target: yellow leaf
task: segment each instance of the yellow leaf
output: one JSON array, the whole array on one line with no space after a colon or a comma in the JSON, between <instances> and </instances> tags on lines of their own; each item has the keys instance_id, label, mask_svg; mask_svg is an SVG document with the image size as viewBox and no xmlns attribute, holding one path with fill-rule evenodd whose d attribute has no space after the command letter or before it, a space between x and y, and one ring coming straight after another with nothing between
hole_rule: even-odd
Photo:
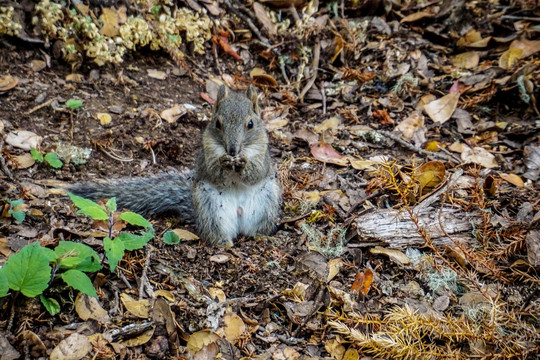
<instances>
[{"instance_id":1,"label":"yellow leaf","mask_svg":"<svg viewBox=\"0 0 540 360\"><path fill-rule=\"evenodd\" d=\"M191 334L187 342L187 347L191 354L195 354L205 346L214 342L220 338L216 335L208 331L204 331L199 331Z\"/></svg>"},{"instance_id":2,"label":"yellow leaf","mask_svg":"<svg viewBox=\"0 0 540 360\"><path fill-rule=\"evenodd\" d=\"M499 59L499 66L504 69L506 69L510 68L517 63L522 56L523 54L523 49L519 48L511 48L504 52Z\"/></svg>"},{"instance_id":3,"label":"yellow leaf","mask_svg":"<svg viewBox=\"0 0 540 360\"><path fill-rule=\"evenodd\" d=\"M119 32L118 15L116 9L112 8L102 8L102 13L100 19L103 24L102 28L100 29L100 33L105 36L114 37L118 36Z\"/></svg>"},{"instance_id":4,"label":"yellow leaf","mask_svg":"<svg viewBox=\"0 0 540 360\"><path fill-rule=\"evenodd\" d=\"M121 300L127 311L133 315L143 319L149 318L150 306L150 302L146 299L136 300L131 297L125 293L121 293L120 296Z\"/></svg>"},{"instance_id":5,"label":"yellow leaf","mask_svg":"<svg viewBox=\"0 0 540 360\"><path fill-rule=\"evenodd\" d=\"M228 341L232 343L236 342L244 333L247 329L247 328L243 320L237 315L232 313L228 313L223 317L225 337Z\"/></svg>"},{"instance_id":6,"label":"yellow leaf","mask_svg":"<svg viewBox=\"0 0 540 360\"><path fill-rule=\"evenodd\" d=\"M514 174L509 174L501 173L500 176L501 178L509 183L514 185L517 187L523 187L524 185L524 181L518 175Z\"/></svg>"},{"instance_id":7,"label":"yellow leaf","mask_svg":"<svg viewBox=\"0 0 540 360\"><path fill-rule=\"evenodd\" d=\"M465 52L452 57L452 61L454 65L455 66L459 68L466 69L472 69L476 67L478 65L479 61L479 56L478 52L474 51L468 51L470 52Z\"/></svg>"}]
</instances>

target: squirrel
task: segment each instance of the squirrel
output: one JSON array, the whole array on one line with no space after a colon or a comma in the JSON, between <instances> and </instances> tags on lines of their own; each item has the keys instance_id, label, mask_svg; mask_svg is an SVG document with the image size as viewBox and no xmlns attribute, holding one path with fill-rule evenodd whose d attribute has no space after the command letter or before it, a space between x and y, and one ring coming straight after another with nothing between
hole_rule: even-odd
<instances>
[{"instance_id":1,"label":"squirrel","mask_svg":"<svg viewBox=\"0 0 540 360\"><path fill-rule=\"evenodd\" d=\"M245 93L233 91L222 85L219 89L211 120L202 134L201 146L196 157L194 170L184 172L167 172L148 177L132 178L123 178L103 183L77 184L68 189L74 194L95 200L116 197L118 206L146 216L173 210L178 213L187 223L195 223L199 236L213 245L232 246L235 239L240 235L250 236L270 234L274 229L280 212L281 194L269 151L269 138L260 115L257 92L250 86Z\"/></svg>"}]
</instances>

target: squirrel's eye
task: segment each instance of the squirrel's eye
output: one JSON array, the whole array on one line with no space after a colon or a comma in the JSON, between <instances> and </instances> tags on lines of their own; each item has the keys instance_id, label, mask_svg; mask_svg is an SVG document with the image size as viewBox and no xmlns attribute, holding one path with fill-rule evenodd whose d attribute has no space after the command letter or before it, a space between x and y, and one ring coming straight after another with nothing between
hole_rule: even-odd
<instances>
[{"instance_id":1,"label":"squirrel's eye","mask_svg":"<svg viewBox=\"0 0 540 360\"><path fill-rule=\"evenodd\" d=\"M221 130L222 126L222 123L220 119L217 119L216 122L216 129Z\"/></svg>"},{"instance_id":2,"label":"squirrel's eye","mask_svg":"<svg viewBox=\"0 0 540 360\"><path fill-rule=\"evenodd\" d=\"M247 125L247 128L250 129L252 129L254 125L253 121L251 119Z\"/></svg>"}]
</instances>

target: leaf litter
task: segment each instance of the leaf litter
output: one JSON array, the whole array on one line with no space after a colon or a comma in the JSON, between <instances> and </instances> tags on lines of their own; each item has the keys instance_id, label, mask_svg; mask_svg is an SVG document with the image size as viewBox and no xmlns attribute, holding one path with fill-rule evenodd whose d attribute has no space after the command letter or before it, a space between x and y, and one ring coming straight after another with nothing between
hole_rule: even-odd
<instances>
[{"instance_id":1,"label":"leaf litter","mask_svg":"<svg viewBox=\"0 0 540 360\"><path fill-rule=\"evenodd\" d=\"M200 130L211 116L210 106L221 83L238 90L251 83L259 86L262 112L272 139L272 152L283 188L283 218L275 236L240 239L232 250L210 248L174 217L152 219L161 234L173 229L184 240L173 247L156 238L148 248L126 253L115 273L103 269L93 280L100 299L77 296L74 313L60 301L62 318L48 315L37 301L18 306L16 315L3 314L1 327L13 323L0 350L30 357L53 356L55 347L77 359L91 345L90 356L101 358L144 352L148 357L227 358L253 357L294 358L467 358L471 357L534 358L539 353L538 320L539 209L538 112L539 65L538 10L523 0L508 7L492 2L405 3L383 1L334 3L261 1L254 3L190 1L190 9L208 9L207 14L151 1L131 7L104 1L101 7L81 6L69 13L53 0L26 7L0 9L0 32L24 53L2 48L0 53L5 72L0 79L0 95L5 105L0 110L3 134L27 134L24 138L9 136L3 144L1 168L5 175L3 221L5 246L0 263L30 241L20 239L21 225L32 226L41 245L53 247L66 236L99 249L99 240L89 235L92 224L75 215L64 198L51 190L39 198L26 191L20 180L48 187L59 179L67 183L123 176L140 176L193 165ZM50 154L64 143L86 152L85 163L66 162L58 168L27 161L31 147ZM28 215L22 225L12 220L7 202L22 198ZM89 340L72 336L65 323L76 324ZM38 51L28 45L29 40L58 44ZM38 325L43 316L55 326L58 336ZM77 109L63 107L72 99L81 99ZM72 294L59 288L58 299L67 300ZM132 307L143 300L150 313ZM96 319L98 324L81 325L80 319ZM159 290L174 295L165 300L157 295ZM31 352L21 346L23 340L34 345ZM84 20L89 26L82 30L73 25ZM39 24L26 22L38 13ZM152 313L164 320L153 324ZM0 299L5 307L10 297Z\"/></svg>"}]
</instances>

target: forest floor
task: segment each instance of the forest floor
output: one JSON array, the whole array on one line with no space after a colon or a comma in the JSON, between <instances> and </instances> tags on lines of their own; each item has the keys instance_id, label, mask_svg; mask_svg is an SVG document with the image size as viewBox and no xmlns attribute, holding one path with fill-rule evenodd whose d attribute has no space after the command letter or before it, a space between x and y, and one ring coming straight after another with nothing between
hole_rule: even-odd
<instances>
[{"instance_id":1,"label":"forest floor","mask_svg":"<svg viewBox=\"0 0 540 360\"><path fill-rule=\"evenodd\" d=\"M104 268L89 275L97 292L97 302L53 277L43 295L58 302L59 312L52 317L38 297L26 297L12 289L0 302L0 359L52 357L56 359L155 358L200 359L222 358L307 359L533 358L540 354L540 185L540 116L536 100L540 94L540 13L524 1L508 5L503 2L439 2L388 9L386 1L375 1L379 13L363 18L362 2L347 7L345 14L326 5L309 12L298 9L301 19L282 35L260 11L259 3L242 13L261 25L262 37L243 42L240 35L250 31L244 19L229 20L226 27L237 34L230 48L219 31L205 45L206 55L195 54L187 44L184 58L146 48L124 54L123 63L98 66L89 57L74 63L54 56L54 50L20 36L0 38L0 121L2 138L1 185L5 208L0 219L0 266L29 243L55 249L62 240L87 244L99 254ZM174 213L150 217L156 236L143 248L127 252L113 272L104 256L103 227L78 212L61 187L72 183L141 176L192 167L202 131L211 117L211 104L221 83L242 91L251 83L258 87L263 120L271 137L271 152L283 191L283 214L275 236L239 238L231 249L213 247L192 235L197 230L178 221ZM31 147L43 154L56 154L63 163L56 167L31 155ZM170 229L181 235L179 245L169 245L162 240ZM215 5L213 20L223 16L225 5L207 1L200 6ZM17 209L26 215L21 222L12 215ZM294 21L294 16L284 10L281 15ZM106 10L92 9L96 17ZM108 8L120 12L121 4ZM265 49L263 41L276 45Z\"/></svg>"}]
</instances>

